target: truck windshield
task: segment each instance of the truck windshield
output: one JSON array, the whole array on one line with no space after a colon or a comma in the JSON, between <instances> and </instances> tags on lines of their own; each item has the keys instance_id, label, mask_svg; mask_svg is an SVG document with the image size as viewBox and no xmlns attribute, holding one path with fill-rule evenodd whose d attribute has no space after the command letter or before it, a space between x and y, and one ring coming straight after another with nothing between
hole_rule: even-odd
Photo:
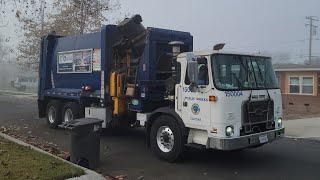
<instances>
[{"instance_id":1,"label":"truck windshield","mask_svg":"<svg viewBox=\"0 0 320 180\"><path fill-rule=\"evenodd\" d=\"M211 56L214 83L216 88L220 90L248 90L271 89L278 89L278 83L271 62L271 58L265 57L248 56L240 55L217 54Z\"/></svg>"}]
</instances>

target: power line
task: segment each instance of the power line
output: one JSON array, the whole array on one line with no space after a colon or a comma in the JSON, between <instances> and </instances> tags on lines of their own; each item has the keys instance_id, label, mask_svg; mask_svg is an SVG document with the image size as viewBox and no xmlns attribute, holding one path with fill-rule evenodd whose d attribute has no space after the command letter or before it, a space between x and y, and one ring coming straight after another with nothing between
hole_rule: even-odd
<instances>
[{"instance_id":1,"label":"power line","mask_svg":"<svg viewBox=\"0 0 320 180\"><path fill-rule=\"evenodd\" d=\"M316 26L312 23L314 23L314 21L319 21L319 19L317 17L313 16L309 16L305 18L308 20L309 20L309 24L306 24L306 26L309 26L309 61L311 64L312 56L312 44L313 36L317 35L316 34L316 31L318 26Z\"/></svg>"}]
</instances>

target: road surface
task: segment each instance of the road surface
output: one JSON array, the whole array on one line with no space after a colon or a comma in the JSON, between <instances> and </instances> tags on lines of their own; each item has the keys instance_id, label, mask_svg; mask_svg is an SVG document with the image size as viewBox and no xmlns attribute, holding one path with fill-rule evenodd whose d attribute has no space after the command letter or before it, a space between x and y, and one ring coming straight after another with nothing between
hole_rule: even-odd
<instances>
[{"instance_id":1,"label":"road surface","mask_svg":"<svg viewBox=\"0 0 320 180\"><path fill-rule=\"evenodd\" d=\"M125 131L113 132L105 132L101 140L101 156L102 162L101 166L97 171L106 175L125 175L127 179L181 179L185 180L190 179L242 179L246 180L251 179L319 179L320 175L320 141L309 139L300 139L284 138L280 140L256 149L250 149L239 152L229 152L188 150L185 158L182 162L176 163L168 163L157 159L146 146L144 136L145 133L143 129L130 129ZM0 93L0 126L15 126L21 134L35 136L49 142L55 143L62 149L67 151L69 147L68 133L63 130L55 130L48 128L44 119L37 118L37 107L35 98L27 95L9 95Z\"/></svg>"}]
</instances>

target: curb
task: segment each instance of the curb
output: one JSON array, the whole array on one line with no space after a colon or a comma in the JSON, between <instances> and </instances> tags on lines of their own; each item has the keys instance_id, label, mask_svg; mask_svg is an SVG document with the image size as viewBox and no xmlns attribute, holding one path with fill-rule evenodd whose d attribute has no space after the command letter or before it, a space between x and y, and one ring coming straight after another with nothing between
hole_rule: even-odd
<instances>
[{"instance_id":1,"label":"curb","mask_svg":"<svg viewBox=\"0 0 320 180\"><path fill-rule=\"evenodd\" d=\"M284 137L292 139L307 139L320 141L320 137L300 137L287 135L285 136Z\"/></svg>"},{"instance_id":2,"label":"curb","mask_svg":"<svg viewBox=\"0 0 320 180\"><path fill-rule=\"evenodd\" d=\"M53 155L41 149L26 143L22 141L12 137L6 134L0 132L0 137L4 137L3 138L18 144L23 146L31 148L31 149L36 151L50 156L62 161L71 165L82 169L85 171L85 175L83 175L79 177L70 178L69 180L93 180L91 179L99 180L103 180L107 179L105 178L100 174L99 174L96 172L86 168L80 166L72 163L61 158Z\"/></svg>"}]
</instances>

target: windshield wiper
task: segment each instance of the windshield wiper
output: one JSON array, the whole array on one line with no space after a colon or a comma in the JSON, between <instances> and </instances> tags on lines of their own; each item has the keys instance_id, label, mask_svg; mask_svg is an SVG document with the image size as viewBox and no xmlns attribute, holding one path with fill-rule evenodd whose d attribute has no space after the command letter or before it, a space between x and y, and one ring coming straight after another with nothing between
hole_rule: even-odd
<instances>
[{"instance_id":1,"label":"windshield wiper","mask_svg":"<svg viewBox=\"0 0 320 180\"><path fill-rule=\"evenodd\" d=\"M263 79L264 88L268 88L266 86L266 77L265 79L262 73L261 69L257 61L258 60L253 60L256 62L259 74L261 78L262 81Z\"/></svg>"},{"instance_id":2,"label":"windshield wiper","mask_svg":"<svg viewBox=\"0 0 320 180\"><path fill-rule=\"evenodd\" d=\"M252 63L252 59L251 58L249 59L252 70L251 74L252 72L253 74L253 75L255 83L256 88L258 88L258 84L255 72L255 70ZM249 74L249 69L248 72Z\"/></svg>"},{"instance_id":3,"label":"windshield wiper","mask_svg":"<svg viewBox=\"0 0 320 180\"><path fill-rule=\"evenodd\" d=\"M271 99L268 89L266 83L266 77L263 77L262 72L260 67L257 61L257 60L254 61L256 62L258 69L260 75L262 79L263 78L264 88L267 92L269 99Z\"/></svg>"},{"instance_id":4,"label":"windshield wiper","mask_svg":"<svg viewBox=\"0 0 320 180\"><path fill-rule=\"evenodd\" d=\"M237 56L239 57L237 59L244 70L245 71L245 75L249 74L248 71L248 67L246 66L245 65L243 61L241 56ZM238 82L240 82L242 88L244 88L244 86L242 86L242 83L239 78L237 78Z\"/></svg>"}]
</instances>

